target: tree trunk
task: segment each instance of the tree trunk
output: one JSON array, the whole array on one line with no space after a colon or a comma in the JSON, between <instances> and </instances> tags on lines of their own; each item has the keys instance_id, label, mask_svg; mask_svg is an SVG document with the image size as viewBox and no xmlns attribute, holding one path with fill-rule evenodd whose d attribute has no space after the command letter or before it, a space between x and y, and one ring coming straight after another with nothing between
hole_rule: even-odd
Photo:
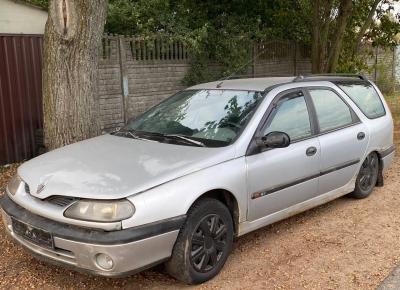
<instances>
[{"instance_id":1,"label":"tree trunk","mask_svg":"<svg viewBox=\"0 0 400 290\"><path fill-rule=\"evenodd\" d=\"M50 0L49 7L49 15L45 30L44 41L43 66L43 103L45 144L48 151L72 143L95 136L99 134L99 109L97 93L97 72L99 52L107 11L107 0Z\"/></svg>"},{"instance_id":2,"label":"tree trunk","mask_svg":"<svg viewBox=\"0 0 400 290\"><path fill-rule=\"evenodd\" d=\"M328 42L329 31L331 23L330 15L332 10L333 0L322 0L318 0L313 3L312 14L312 29L311 27L312 35L311 61L312 63L312 73L321 73L325 71L326 51L327 46Z\"/></svg>"},{"instance_id":3,"label":"tree trunk","mask_svg":"<svg viewBox=\"0 0 400 290\"><path fill-rule=\"evenodd\" d=\"M325 12L324 17L327 19L323 22L321 30L320 42L319 53L320 55L319 60L320 58L319 65L319 73L321 73L325 72L326 63L327 55L327 50L329 38L329 32L331 24L331 19L330 21L329 16L330 12L327 16ZM329 7L329 13L330 11L331 7L330 9Z\"/></svg>"},{"instance_id":4,"label":"tree trunk","mask_svg":"<svg viewBox=\"0 0 400 290\"><path fill-rule=\"evenodd\" d=\"M367 30L371 25L373 20L373 17L375 14L378 6L381 1L382 0L375 0L371 7L371 9L363 25L358 33L354 44L353 55L354 56L358 54L363 36L364 36Z\"/></svg>"},{"instance_id":5,"label":"tree trunk","mask_svg":"<svg viewBox=\"0 0 400 290\"><path fill-rule=\"evenodd\" d=\"M311 70L313 74L315 74L320 73L320 69L319 67L320 63L319 44L319 39L320 37L318 29L317 28L315 32L313 28L312 39L311 56L311 60L312 68Z\"/></svg>"},{"instance_id":6,"label":"tree trunk","mask_svg":"<svg viewBox=\"0 0 400 290\"><path fill-rule=\"evenodd\" d=\"M319 54L320 32L319 28L320 20L319 14L320 4L320 0L316 0L312 9L312 23L311 21L312 28L311 26L312 35L311 40L312 44L311 51L311 55L312 73L320 73L319 68L320 58L319 60L320 54Z\"/></svg>"},{"instance_id":7,"label":"tree trunk","mask_svg":"<svg viewBox=\"0 0 400 290\"><path fill-rule=\"evenodd\" d=\"M336 36L329 55L327 67L326 71L330 73L336 72L338 62L343 43L344 36L348 21L352 12L352 0L341 0L339 10L339 15L337 21L337 28L335 36Z\"/></svg>"}]
</instances>

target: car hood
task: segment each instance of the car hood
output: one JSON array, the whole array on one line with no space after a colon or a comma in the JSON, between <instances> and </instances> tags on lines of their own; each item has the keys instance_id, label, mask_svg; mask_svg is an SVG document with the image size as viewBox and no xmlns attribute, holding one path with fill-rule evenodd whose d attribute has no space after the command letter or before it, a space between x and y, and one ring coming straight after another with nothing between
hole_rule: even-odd
<instances>
[{"instance_id":1,"label":"car hood","mask_svg":"<svg viewBox=\"0 0 400 290\"><path fill-rule=\"evenodd\" d=\"M119 137L111 135L104 135L66 146L39 156L21 165L18 170L19 175L28 185L32 195L41 199L55 195L69 196L94 199L116 199L126 197L146 190L177 178L234 158L234 150L233 146L217 148L208 148L161 143L152 141Z\"/></svg>"}]
</instances>

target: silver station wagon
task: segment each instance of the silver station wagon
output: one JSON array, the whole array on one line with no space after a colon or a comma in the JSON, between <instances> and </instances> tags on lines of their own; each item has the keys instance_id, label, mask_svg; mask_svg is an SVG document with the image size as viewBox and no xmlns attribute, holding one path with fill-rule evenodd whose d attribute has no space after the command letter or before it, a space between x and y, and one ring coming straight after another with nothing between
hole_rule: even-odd
<instances>
[{"instance_id":1,"label":"silver station wagon","mask_svg":"<svg viewBox=\"0 0 400 290\"><path fill-rule=\"evenodd\" d=\"M193 284L205 282L218 274L229 256L234 238L347 194L355 198L367 198L375 187L383 185L383 174L394 158L392 117L384 98L376 86L364 77L357 75L311 75L306 77L265 78L226 80L197 85L175 94L117 131L55 150L28 161L18 168L18 174L11 180L1 201L2 215L6 230L13 239L36 256L47 261L104 276L124 276L164 262L168 273L179 280Z\"/></svg>"}]
</instances>

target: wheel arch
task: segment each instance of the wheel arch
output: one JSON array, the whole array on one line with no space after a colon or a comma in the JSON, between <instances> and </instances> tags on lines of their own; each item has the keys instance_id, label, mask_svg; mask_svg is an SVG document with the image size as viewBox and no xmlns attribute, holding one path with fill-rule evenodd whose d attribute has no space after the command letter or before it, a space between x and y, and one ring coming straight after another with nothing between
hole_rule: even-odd
<instances>
[{"instance_id":1,"label":"wheel arch","mask_svg":"<svg viewBox=\"0 0 400 290\"><path fill-rule=\"evenodd\" d=\"M378 177L377 181L376 186L381 187L384 185L383 170L383 161L381 153L376 150L375 150L371 152L375 152L377 154L379 162L379 166Z\"/></svg>"},{"instance_id":2,"label":"wheel arch","mask_svg":"<svg viewBox=\"0 0 400 290\"><path fill-rule=\"evenodd\" d=\"M378 177L376 185L377 187L381 187L384 185L383 170L383 162L381 153L376 149L374 149L370 151L366 155L362 161L361 159L361 164L364 162L365 158L371 154L372 153L376 153L378 157L379 164L378 165ZM357 173L358 175L358 172Z\"/></svg>"},{"instance_id":3,"label":"wheel arch","mask_svg":"<svg viewBox=\"0 0 400 290\"><path fill-rule=\"evenodd\" d=\"M227 207L231 214L234 225L234 231L236 236L238 232L240 213L238 201L233 193L225 189L213 189L206 192L201 195L191 204L190 208L196 203L205 198L212 198L217 200L223 203Z\"/></svg>"}]
</instances>

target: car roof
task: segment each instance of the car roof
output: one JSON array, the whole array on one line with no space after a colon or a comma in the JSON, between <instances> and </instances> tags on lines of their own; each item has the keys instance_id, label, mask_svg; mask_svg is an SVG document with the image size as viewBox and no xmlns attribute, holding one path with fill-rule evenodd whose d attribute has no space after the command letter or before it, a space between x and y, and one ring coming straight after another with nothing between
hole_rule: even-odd
<instances>
[{"instance_id":1,"label":"car roof","mask_svg":"<svg viewBox=\"0 0 400 290\"><path fill-rule=\"evenodd\" d=\"M263 91L269 87L281 84L292 82L294 81L295 77L266 77L264 78L250 78L236 79L222 80L200 84L187 88L187 90L210 89L223 89L242 90L259 91Z\"/></svg>"},{"instance_id":2,"label":"car roof","mask_svg":"<svg viewBox=\"0 0 400 290\"><path fill-rule=\"evenodd\" d=\"M187 90L212 89L242 90L257 91L264 91L269 88L292 82L319 81L349 81L354 82L367 81L366 77L362 75L342 74L327 74L325 75L314 75L283 77L273 77L251 78L229 79L216 81L195 85L186 89Z\"/></svg>"}]
</instances>

